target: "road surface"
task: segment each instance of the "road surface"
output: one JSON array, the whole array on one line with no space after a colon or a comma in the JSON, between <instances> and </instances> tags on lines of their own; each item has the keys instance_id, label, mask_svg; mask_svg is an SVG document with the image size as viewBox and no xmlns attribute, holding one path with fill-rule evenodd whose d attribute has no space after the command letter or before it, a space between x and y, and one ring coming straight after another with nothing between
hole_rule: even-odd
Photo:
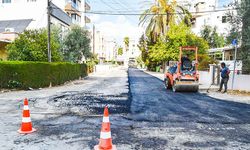
<instances>
[{"instance_id":1,"label":"road surface","mask_svg":"<svg viewBox=\"0 0 250 150\"><path fill-rule=\"evenodd\" d=\"M213 94L207 95L203 93L174 93L165 89L162 81L140 70L134 69L127 69L119 67L105 74L98 74L90 77L83 81L75 82L74 85L60 88L60 92L54 92L57 88L26 93L18 92L14 94L0 94L1 115L0 142L1 149L28 149L37 150L51 149L56 150L71 149L80 150L84 149L88 150L93 148L98 142L100 132L103 109L105 105L109 105L113 143L121 150L154 150L177 149L250 149L250 104L234 102L244 97L230 96L230 97L233 101L214 98ZM20 127L22 102L15 99L15 95L21 96L30 94L30 102L31 116L34 126L38 131L33 134L23 136L18 134L16 130ZM221 97L228 97L230 95L221 94Z\"/></svg>"}]
</instances>

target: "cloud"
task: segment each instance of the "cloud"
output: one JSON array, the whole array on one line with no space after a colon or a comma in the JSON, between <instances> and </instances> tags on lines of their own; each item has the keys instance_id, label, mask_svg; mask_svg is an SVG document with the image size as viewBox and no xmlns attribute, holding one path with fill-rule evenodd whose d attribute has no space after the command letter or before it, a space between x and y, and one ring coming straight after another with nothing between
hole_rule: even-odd
<instances>
[{"instance_id":1,"label":"cloud","mask_svg":"<svg viewBox=\"0 0 250 150\"><path fill-rule=\"evenodd\" d=\"M122 39L127 36L133 39L137 40L142 35L143 31L143 29L142 28L132 24L130 22L126 17L122 16L118 16L114 21L106 21L100 22L96 24L95 23L97 30L98 30L103 34L105 38L112 39L117 39L115 40L120 43L124 40Z\"/></svg>"}]
</instances>

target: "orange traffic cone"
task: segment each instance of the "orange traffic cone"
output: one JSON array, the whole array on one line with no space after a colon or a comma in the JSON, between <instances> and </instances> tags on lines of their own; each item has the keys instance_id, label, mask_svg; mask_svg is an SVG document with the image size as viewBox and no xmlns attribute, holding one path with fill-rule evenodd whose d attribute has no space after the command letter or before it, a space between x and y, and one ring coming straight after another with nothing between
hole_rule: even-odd
<instances>
[{"instance_id":1,"label":"orange traffic cone","mask_svg":"<svg viewBox=\"0 0 250 150\"><path fill-rule=\"evenodd\" d=\"M31 122L29 109L28 105L28 101L26 97L24 101L23 114L21 127L18 131L19 133L24 134L28 134L36 131L36 129L32 128L32 124Z\"/></svg>"},{"instance_id":2,"label":"orange traffic cone","mask_svg":"<svg viewBox=\"0 0 250 150\"><path fill-rule=\"evenodd\" d=\"M110 125L109 116L108 107L106 106L104 110L104 113L102 125L100 136L100 138L99 145L96 145L94 148L94 150L117 150L115 145L112 145L112 141L111 134Z\"/></svg>"}]
</instances>

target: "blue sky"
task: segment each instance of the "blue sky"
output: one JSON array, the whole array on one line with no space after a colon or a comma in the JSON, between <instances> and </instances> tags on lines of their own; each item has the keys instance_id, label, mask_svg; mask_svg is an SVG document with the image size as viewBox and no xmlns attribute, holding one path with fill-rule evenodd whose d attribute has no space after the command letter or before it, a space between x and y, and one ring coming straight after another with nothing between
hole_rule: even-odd
<instances>
[{"instance_id":1,"label":"blue sky","mask_svg":"<svg viewBox=\"0 0 250 150\"><path fill-rule=\"evenodd\" d=\"M139 16L120 16L98 15L90 15L89 13L89 15L92 21L92 23L96 25L97 30L99 30L108 38L117 39L118 43L120 40L121 42L123 37L128 36L135 39L139 37L142 33L142 28L138 27L139 20L138 22L138 20ZM145 10L150 3L154 2L154 0L89 0L89 2L91 6L91 11L105 11L105 12L109 11L113 12L122 11L128 11L124 13L129 13L129 11L137 11L137 13L140 13L139 9L140 10ZM233 0L219 0L219 5L222 6L228 4L228 3ZM89 25L92 26L92 24Z\"/></svg>"}]
</instances>

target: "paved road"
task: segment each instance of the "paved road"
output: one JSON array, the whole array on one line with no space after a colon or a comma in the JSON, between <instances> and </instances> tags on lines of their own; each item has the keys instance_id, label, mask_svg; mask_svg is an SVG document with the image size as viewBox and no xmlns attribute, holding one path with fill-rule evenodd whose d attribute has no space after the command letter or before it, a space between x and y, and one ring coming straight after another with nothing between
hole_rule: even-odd
<instances>
[{"instance_id":1,"label":"paved road","mask_svg":"<svg viewBox=\"0 0 250 150\"><path fill-rule=\"evenodd\" d=\"M119 67L109 72L94 75L85 80L81 80L68 85L54 88L35 91L23 91L0 94L1 118L0 127L0 149L10 149L45 150L49 149L58 150L70 149L79 150L90 150L97 144L100 132L103 109L105 105L109 105L113 142L119 150L152 150L181 149L250 149L250 105L217 99L204 94L194 93L174 93L165 89L162 82L158 79L137 69L127 69ZM29 98L30 102L31 116L34 127L38 130L34 134L26 135L19 135L16 130L20 127L22 102L16 99L24 96ZM233 101L237 101L237 97L232 97Z\"/></svg>"},{"instance_id":2,"label":"paved road","mask_svg":"<svg viewBox=\"0 0 250 150\"><path fill-rule=\"evenodd\" d=\"M210 97L208 95L199 93L174 93L171 91L164 88L163 82L156 78L137 69L129 69L130 88L132 97L131 111L133 119L137 121L143 121L147 122L145 128L153 126L158 127L158 129L153 128L152 132L161 133L166 133L165 137L159 139L159 142L166 140L166 148L196 148L200 149L207 148L236 149L250 149L250 105L246 104L221 100ZM167 137L170 133L171 137ZM160 145L160 143L156 143L156 145ZM162 132L158 131L162 129ZM166 130L171 130L167 132Z\"/></svg>"}]
</instances>

